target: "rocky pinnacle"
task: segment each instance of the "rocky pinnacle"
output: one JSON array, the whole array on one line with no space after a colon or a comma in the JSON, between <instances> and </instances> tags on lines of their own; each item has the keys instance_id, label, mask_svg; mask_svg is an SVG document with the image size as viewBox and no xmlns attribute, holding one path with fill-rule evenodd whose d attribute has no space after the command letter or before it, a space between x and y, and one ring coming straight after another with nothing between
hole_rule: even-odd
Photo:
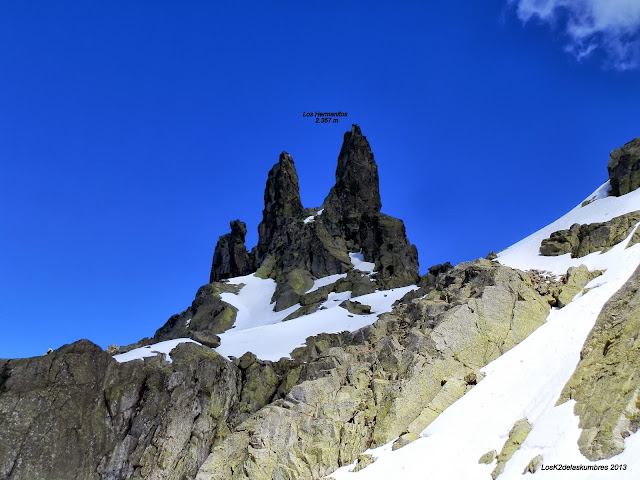
<instances>
[{"instance_id":1,"label":"rocky pinnacle","mask_svg":"<svg viewBox=\"0 0 640 480\"><path fill-rule=\"evenodd\" d=\"M328 208L332 208L342 212L346 216L353 213L359 214L380 212L381 205L378 170L368 141L362 134L359 125L353 125L351 131L345 133L343 145L338 158L338 163L336 171L336 182L324 203Z\"/></svg>"},{"instance_id":2,"label":"rocky pinnacle","mask_svg":"<svg viewBox=\"0 0 640 480\"><path fill-rule=\"evenodd\" d=\"M286 152L281 153L278 161L269 172L265 188L263 218L258 227L258 244L249 255L244 245L244 224L232 226L232 233L222 237L216 249L210 281L215 281L256 271L259 276L274 279L278 285L274 298L277 311L299 302L302 294L311 287L313 279L347 272L353 269L349 254L361 252L367 262L374 262L380 287L393 288L410 284L418 280L417 250L408 241L402 221L381 213L378 169L369 143L357 125L353 125L350 131L346 132L337 163L336 181L321 207L304 209L300 199L298 177L292 157Z\"/></svg>"},{"instance_id":3,"label":"rocky pinnacle","mask_svg":"<svg viewBox=\"0 0 640 480\"><path fill-rule=\"evenodd\" d=\"M277 228L285 223L296 220L303 214L303 207L300 199L298 177L292 157L286 152L281 152L278 163L269 171L264 197L265 206L263 212L263 219L258 228L259 239L255 254L258 264L262 262L268 252Z\"/></svg>"},{"instance_id":4,"label":"rocky pinnacle","mask_svg":"<svg viewBox=\"0 0 640 480\"><path fill-rule=\"evenodd\" d=\"M235 220L230 223L231 233L221 236L216 246L214 253L210 278L210 282L219 281L228 278L245 275L254 271L254 264L253 257L247 250L245 246L246 224L239 220Z\"/></svg>"}]
</instances>

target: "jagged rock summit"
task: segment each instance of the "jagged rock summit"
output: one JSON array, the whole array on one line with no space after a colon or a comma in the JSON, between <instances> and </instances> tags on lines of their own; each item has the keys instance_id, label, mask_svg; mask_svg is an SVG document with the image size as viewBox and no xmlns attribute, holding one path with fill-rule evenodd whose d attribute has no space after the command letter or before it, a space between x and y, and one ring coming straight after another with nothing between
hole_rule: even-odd
<instances>
[{"instance_id":1,"label":"jagged rock summit","mask_svg":"<svg viewBox=\"0 0 640 480\"><path fill-rule=\"evenodd\" d=\"M258 228L259 237L257 245L249 254L244 246L245 225L238 221L232 222L232 232L221 237L215 249L211 278L212 282L257 271L258 276L275 279L279 286L275 299L277 311L297 303L304 292L302 286L310 287L313 279L347 272L354 269L349 254L361 252L365 261L373 262L377 273L375 280L381 286L392 288L416 283L418 276L417 248L409 243L403 222L380 212L382 204L380 197L378 170L369 143L356 124L350 131L345 133L336 171L336 183L320 207L304 209L300 199L298 177L292 157L284 151L280 156L278 163L270 170L265 188L263 218Z\"/></svg>"}]
</instances>

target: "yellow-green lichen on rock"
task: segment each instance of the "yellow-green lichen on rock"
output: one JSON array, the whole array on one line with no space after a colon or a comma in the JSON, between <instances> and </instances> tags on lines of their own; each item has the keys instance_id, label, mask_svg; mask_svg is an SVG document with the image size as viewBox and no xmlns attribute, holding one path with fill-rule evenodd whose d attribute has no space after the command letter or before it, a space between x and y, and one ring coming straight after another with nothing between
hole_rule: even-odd
<instances>
[{"instance_id":1,"label":"yellow-green lichen on rock","mask_svg":"<svg viewBox=\"0 0 640 480\"><path fill-rule=\"evenodd\" d=\"M437 349L475 370L480 368L515 346L546 321L549 309L549 305L533 288L524 274L507 268L499 268L494 272L496 284L485 286L481 294L475 298L471 298L465 303L454 307L443 315L443 319L435 328L432 335ZM493 263L485 259L479 262Z\"/></svg>"},{"instance_id":2,"label":"yellow-green lichen on rock","mask_svg":"<svg viewBox=\"0 0 640 480\"><path fill-rule=\"evenodd\" d=\"M559 403L572 399L576 401L575 412L580 418L579 426L583 430L578 440L580 451L591 460L598 460L612 457L624 450L624 438L637 431L640 424L640 385L638 381L640 374L640 267L627 282L604 306L581 351L581 360L571 378L564 388Z\"/></svg>"},{"instance_id":3,"label":"yellow-green lichen on rock","mask_svg":"<svg viewBox=\"0 0 640 480\"><path fill-rule=\"evenodd\" d=\"M548 302L535 289L528 275L489 261L481 260L461 265L441 275L423 291L400 305L391 313L382 315L374 324L352 333L321 335L307 339L307 345L291 353L296 362L303 362L282 377L288 389L268 405L245 418L232 433L218 443L201 469L197 479L227 478L231 480L312 479L319 478L342 466L350 464L369 448L381 445L397 438L395 448L411 443L443 411L475 385L480 377L479 368L522 339L545 321L549 308ZM475 315L471 329L460 320L463 309Z\"/></svg>"},{"instance_id":4,"label":"yellow-green lichen on rock","mask_svg":"<svg viewBox=\"0 0 640 480\"><path fill-rule=\"evenodd\" d=\"M524 418L519 420L515 423L510 431L507 439L501 451L497 456L497 464L491 475L494 480L503 472L506 464L520 447L527 437L532 428L527 419Z\"/></svg>"},{"instance_id":5,"label":"yellow-green lichen on rock","mask_svg":"<svg viewBox=\"0 0 640 480\"><path fill-rule=\"evenodd\" d=\"M584 264L577 267L571 267L568 269L564 285L561 288L558 296L556 305L558 308L562 308L572 301L575 296L582 291L587 284L593 279L599 276L604 272L600 271L591 272Z\"/></svg>"}]
</instances>

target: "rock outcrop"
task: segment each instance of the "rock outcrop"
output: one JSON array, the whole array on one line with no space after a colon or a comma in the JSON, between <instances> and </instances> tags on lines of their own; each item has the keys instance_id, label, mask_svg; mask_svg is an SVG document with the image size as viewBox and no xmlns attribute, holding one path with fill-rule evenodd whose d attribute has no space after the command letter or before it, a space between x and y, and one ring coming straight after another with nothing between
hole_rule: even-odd
<instances>
[{"instance_id":1,"label":"rock outcrop","mask_svg":"<svg viewBox=\"0 0 640 480\"><path fill-rule=\"evenodd\" d=\"M245 246L245 238L247 231L245 223L235 220L230 223L231 233L221 236L216 246L214 253L210 278L210 283L234 277L246 275L255 271L253 255L249 254Z\"/></svg>"},{"instance_id":2,"label":"rock outcrop","mask_svg":"<svg viewBox=\"0 0 640 480\"><path fill-rule=\"evenodd\" d=\"M382 206L379 189L379 179L377 167L368 140L362 135L360 127L354 124L351 131L344 134L344 142L339 155L336 173L336 183L325 200L324 205L344 218L348 218L352 216L359 216L366 213L372 214L379 213Z\"/></svg>"},{"instance_id":3,"label":"rock outcrop","mask_svg":"<svg viewBox=\"0 0 640 480\"><path fill-rule=\"evenodd\" d=\"M259 239L255 252L256 261L258 265L262 264L268 255L286 246L286 237L288 233L294 233L288 227L300 221L303 213L303 207L300 199L298 177L292 157L287 152L282 152L276 165L270 170L265 188L263 218L258 228Z\"/></svg>"},{"instance_id":4,"label":"rock outcrop","mask_svg":"<svg viewBox=\"0 0 640 480\"><path fill-rule=\"evenodd\" d=\"M222 441L216 444L196 477L200 480L223 479L248 479L257 480L279 478L284 480L321 478L340 466L354 462L365 449L381 445L399 436L398 448L412 440L444 410L475 385L481 377L480 368L514 346L544 322L549 310L548 302L536 291L528 275L485 260L479 260L441 271L434 281L405 299L394 312L382 316L375 324L352 333L319 336L307 339L307 346L292 352L299 366L290 371L295 378L294 385L288 393L250 416Z\"/></svg>"},{"instance_id":5,"label":"rock outcrop","mask_svg":"<svg viewBox=\"0 0 640 480\"><path fill-rule=\"evenodd\" d=\"M603 271L598 270L590 272L584 264L577 267L570 267L566 274L558 277L548 272L533 270L529 271L530 277L535 289L546 299L550 306L554 307L561 308L569 304L578 293L582 292L586 285L593 279L601 275Z\"/></svg>"},{"instance_id":6,"label":"rock outcrop","mask_svg":"<svg viewBox=\"0 0 640 480\"><path fill-rule=\"evenodd\" d=\"M199 289L191 306L181 313L174 315L160 328L156 332L153 338L147 343L155 343L161 341L185 337L192 338L198 342L198 332L206 334L219 334L233 327L236 317L237 309L231 305L222 301L220 293L235 293L239 292L239 286L221 282L215 282L203 286ZM135 348L141 345L136 344L130 347ZM120 353L127 351L121 349Z\"/></svg>"},{"instance_id":7,"label":"rock outcrop","mask_svg":"<svg viewBox=\"0 0 640 480\"><path fill-rule=\"evenodd\" d=\"M640 211L635 211L613 218L609 221L589 224L574 224L567 230L561 230L551 233L550 237L543 240L540 249L541 255L554 256L571 253L572 258L578 258L597 251L605 252L628 237L632 230L640 221ZM636 240L632 239L631 244Z\"/></svg>"},{"instance_id":8,"label":"rock outcrop","mask_svg":"<svg viewBox=\"0 0 640 480\"><path fill-rule=\"evenodd\" d=\"M608 167L611 188L610 195L615 196L619 196L624 195L640 187L640 138L636 138L622 147L611 152Z\"/></svg>"},{"instance_id":9,"label":"rock outcrop","mask_svg":"<svg viewBox=\"0 0 640 480\"><path fill-rule=\"evenodd\" d=\"M50 355L28 359L0 360L0 477L7 479L123 479L127 478L172 479L193 478L208 454L212 441L225 432L227 419L238 401L237 376L232 364L208 348L188 343L179 345L173 352L173 363L169 364L158 357L120 364L96 345L84 340L61 348Z\"/></svg>"},{"instance_id":10,"label":"rock outcrop","mask_svg":"<svg viewBox=\"0 0 640 480\"><path fill-rule=\"evenodd\" d=\"M640 376L640 340L637 335L640 330L640 266L624 286L605 304L581 352L581 360L573 375L563 390L559 403L572 399L576 401L575 412L580 418L580 427L582 431L579 440L580 451L590 460L599 460L611 457L623 451L625 438L638 430L640 423L640 385L637 380Z\"/></svg>"},{"instance_id":11,"label":"rock outcrop","mask_svg":"<svg viewBox=\"0 0 640 480\"><path fill-rule=\"evenodd\" d=\"M507 439L501 451L497 456L497 464L491 475L494 480L502 474L505 468L506 464L520 447L530 432L532 428L527 419L523 418L516 422L510 431Z\"/></svg>"}]
</instances>

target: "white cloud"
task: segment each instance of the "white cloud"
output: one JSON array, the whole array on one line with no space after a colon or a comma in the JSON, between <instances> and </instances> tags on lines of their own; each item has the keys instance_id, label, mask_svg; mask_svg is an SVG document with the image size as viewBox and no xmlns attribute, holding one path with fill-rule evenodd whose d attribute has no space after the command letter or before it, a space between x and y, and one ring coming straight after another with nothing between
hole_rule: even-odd
<instances>
[{"instance_id":1,"label":"white cloud","mask_svg":"<svg viewBox=\"0 0 640 480\"><path fill-rule=\"evenodd\" d=\"M640 67L640 0L508 0L509 3L516 6L518 16L524 23L536 19L564 29L568 40L565 49L579 60L589 57L596 51L601 50L606 56L605 66L619 70L628 70Z\"/></svg>"}]
</instances>

